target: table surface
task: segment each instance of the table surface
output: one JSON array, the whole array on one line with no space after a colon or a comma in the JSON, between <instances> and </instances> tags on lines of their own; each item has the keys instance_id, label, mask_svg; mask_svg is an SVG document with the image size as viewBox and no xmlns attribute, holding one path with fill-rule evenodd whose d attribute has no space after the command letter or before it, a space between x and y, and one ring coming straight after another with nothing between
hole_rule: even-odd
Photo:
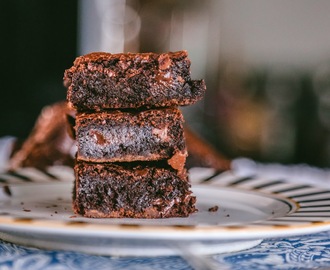
<instances>
[{"instance_id":1,"label":"table surface","mask_svg":"<svg viewBox=\"0 0 330 270\"><path fill-rule=\"evenodd\" d=\"M73 269L132 269L136 270L143 269L186 269L281 269L330 269L330 231L315 234L285 239L269 239L265 240L260 244L250 249L238 252L218 255L206 256L198 260L198 266L192 261L186 258L177 256L161 257L141 257L137 258L131 257L118 257L90 255L72 251L67 251L45 250L20 246L2 241L0 239L0 269L22 269L26 270L31 269L36 270L41 269L45 270L52 269L56 270Z\"/></svg>"}]
</instances>

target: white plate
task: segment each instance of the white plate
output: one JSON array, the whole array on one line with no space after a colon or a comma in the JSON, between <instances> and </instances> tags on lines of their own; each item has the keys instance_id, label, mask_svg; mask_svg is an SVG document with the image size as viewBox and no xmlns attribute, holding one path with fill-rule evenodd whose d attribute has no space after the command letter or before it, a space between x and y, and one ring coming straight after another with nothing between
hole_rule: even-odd
<instances>
[{"instance_id":1,"label":"white plate","mask_svg":"<svg viewBox=\"0 0 330 270\"><path fill-rule=\"evenodd\" d=\"M178 254L183 247L189 246L201 254L219 253L233 251L248 248L260 243L261 239L273 237L285 237L318 232L330 229L330 191L304 185L291 184L281 180L273 180L250 177L240 178L229 172L218 174L210 169L195 168L190 171L193 191L197 198L197 207L199 211L186 218L177 218L146 220L142 219L90 219L77 216L72 212L71 205L72 181L60 181L54 182L4 185L0 193L0 238L15 243L38 247L55 249L76 250L97 254L131 256L153 256ZM218 211L213 212L208 209L218 206ZM19 176L26 181L27 177Z\"/></svg>"}]
</instances>

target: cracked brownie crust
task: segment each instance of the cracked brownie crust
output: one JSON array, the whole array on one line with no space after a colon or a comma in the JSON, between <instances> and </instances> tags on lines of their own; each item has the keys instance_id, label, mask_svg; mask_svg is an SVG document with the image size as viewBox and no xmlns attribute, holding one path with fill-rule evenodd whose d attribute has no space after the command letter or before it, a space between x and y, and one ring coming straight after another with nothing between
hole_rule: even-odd
<instances>
[{"instance_id":1,"label":"cracked brownie crust","mask_svg":"<svg viewBox=\"0 0 330 270\"><path fill-rule=\"evenodd\" d=\"M191 80L190 75L190 62L186 51L180 51L160 54L152 53L144 53L136 54L132 53L124 54L114 54L99 52L93 53L78 57L71 68L65 71L64 78L64 85L68 88L67 95L67 99L70 105L79 111L100 111L109 109L130 108L150 108L159 107L182 106L193 104L202 98L206 89L204 80Z\"/></svg>"}]
</instances>

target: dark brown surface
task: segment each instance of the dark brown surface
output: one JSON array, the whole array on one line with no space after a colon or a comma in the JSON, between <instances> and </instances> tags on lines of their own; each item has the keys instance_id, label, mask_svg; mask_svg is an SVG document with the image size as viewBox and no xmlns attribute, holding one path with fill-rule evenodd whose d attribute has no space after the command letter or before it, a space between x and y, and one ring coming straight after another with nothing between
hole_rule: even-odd
<instances>
[{"instance_id":1,"label":"dark brown surface","mask_svg":"<svg viewBox=\"0 0 330 270\"><path fill-rule=\"evenodd\" d=\"M98 111L106 109L129 108L147 108L158 107L181 106L193 104L203 97L206 89L204 80L191 80L190 75L190 61L186 51L159 54L153 53L128 54L93 53L78 57L71 68L65 71L64 78L64 85L68 88L67 95L67 99L70 105L79 111Z\"/></svg>"},{"instance_id":2,"label":"dark brown surface","mask_svg":"<svg viewBox=\"0 0 330 270\"><path fill-rule=\"evenodd\" d=\"M187 154L183 131L183 117L181 112L176 108L167 108L142 111L129 111L131 112L116 111L86 114L87 113L77 114L75 130L78 150L77 155L77 159L91 162L125 162L140 161L171 160L181 158L181 164L178 163L172 166L182 171L185 164L185 159Z\"/></svg>"},{"instance_id":3,"label":"dark brown surface","mask_svg":"<svg viewBox=\"0 0 330 270\"><path fill-rule=\"evenodd\" d=\"M192 194L190 190L190 186L186 175L179 177L172 169L162 166L158 167L149 163L141 163L137 166L130 162L124 165L112 164L114 163L104 164L78 162L75 167L76 180L73 195L73 208L75 213L86 217L103 218L121 218L125 217L134 218L156 218L185 217L196 211L195 204L196 199Z\"/></svg>"}]
</instances>

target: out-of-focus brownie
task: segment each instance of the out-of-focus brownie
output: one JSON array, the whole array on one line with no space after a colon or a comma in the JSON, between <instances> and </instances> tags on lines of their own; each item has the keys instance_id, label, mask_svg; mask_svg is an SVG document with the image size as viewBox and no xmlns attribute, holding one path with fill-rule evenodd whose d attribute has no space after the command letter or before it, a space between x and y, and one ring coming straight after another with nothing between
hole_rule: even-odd
<instances>
[{"instance_id":1,"label":"out-of-focus brownie","mask_svg":"<svg viewBox=\"0 0 330 270\"><path fill-rule=\"evenodd\" d=\"M193 104L202 98L206 89L204 80L192 80L190 76L190 68L191 62L186 51L179 51L159 54L153 53L141 53L113 54L102 52L97 52L78 57L71 68L65 71L64 78L64 85L68 88L67 95L67 99L70 105L79 111L99 111L108 109L129 108L148 108L159 107L182 106Z\"/></svg>"},{"instance_id":2,"label":"out-of-focus brownie","mask_svg":"<svg viewBox=\"0 0 330 270\"><path fill-rule=\"evenodd\" d=\"M32 167L40 169L44 169L49 166L58 165L64 165L73 166L74 162L73 157L76 150L74 139L69 136L68 133L69 126L67 122L67 115L72 115L75 113L68 107L66 102L58 102L51 105L44 107L35 124L30 134L19 149L15 151L9 162L9 169L13 170L22 167Z\"/></svg>"},{"instance_id":3,"label":"out-of-focus brownie","mask_svg":"<svg viewBox=\"0 0 330 270\"><path fill-rule=\"evenodd\" d=\"M190 185L186 175L177 176L179 175L170 168L165 166L158 166L150 162L135 164L137 163L122 163L118 164L110 163L97 163L77 162L75 169L75 186L73 194L73 208L75 213L86 217L103 218L154 218L187 217L188 215L197 211L194 205L196 199L192 194L190 190Z\"/></svg>"},{"instance_id":4,"label":"out-of-focus brownie","mask_svg":"<svg viewBox=\"0 0 330 270\"><path fill-rule=\"evenodd\" d=\"M87 114L83 113L77 114L76 119L75 130L78 150L77 155L77 159L91 162L125 162L144 161L167 160L170 165L177 170L182 171L184 167L187 154L184 136L183 124L184 120L181 111L176 108L164 108L142 111L113 111Z\"/></svg>"},{"instance_id":5,"label":"out-of-focus brownie","mask_svg":"<svg viewBox=\"0 0 330 270\"><path fill-rule=\"evenodd\" d=\"M231 169L231 160L227 158L221 153L213 146L202 138L195 132L186 125L185 124L184 129L185 139L187 147L188 155L186 164L187 168L198 167L204 167L213 168L219 171L225 171Z\"/></svg>"}]
</instances>

